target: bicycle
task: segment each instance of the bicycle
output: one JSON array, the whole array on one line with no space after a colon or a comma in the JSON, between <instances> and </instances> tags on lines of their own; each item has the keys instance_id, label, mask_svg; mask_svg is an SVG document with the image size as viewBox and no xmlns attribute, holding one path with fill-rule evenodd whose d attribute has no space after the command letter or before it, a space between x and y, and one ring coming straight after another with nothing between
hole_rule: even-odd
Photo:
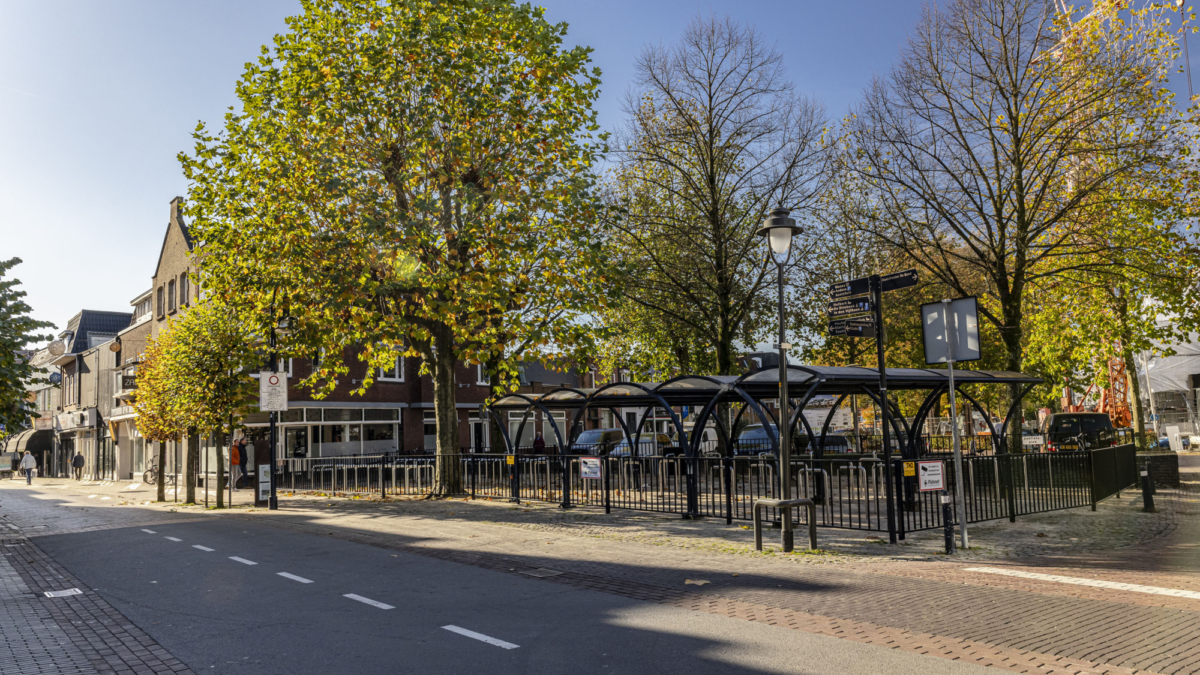
<instances>
[{"instance_id":1,"label":"bicycle","mask_svg":"<svg viewBox=\"0 0 1200 675\"><path fill-rule=\"evenodd\" d=\"M158 481L158 471L156 465L153 465L143 473L143 484L157 485ZM176 481L176 476L173 474L164 474L164 481L166 485L174 485Z\"/></svg>"}]
</instances>

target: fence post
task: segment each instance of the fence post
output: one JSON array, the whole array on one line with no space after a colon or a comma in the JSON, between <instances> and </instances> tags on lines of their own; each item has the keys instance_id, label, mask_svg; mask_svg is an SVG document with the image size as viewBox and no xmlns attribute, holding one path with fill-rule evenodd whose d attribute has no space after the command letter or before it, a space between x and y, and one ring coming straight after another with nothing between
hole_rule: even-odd
<instances>
[{"instance_id":1,"label":"fence post","mask_svg":"<svg viewBox=\"0 0 1200 675\"><path fill-rule=\"evenodd\" d=\"M606 515L611 513L610 492L610 469L612 464L608 457L601 458L602 464L602 474L604 494L604 506Z\"/></svg>"},{"instance_id":2,"label":"fence post","mask_svg":"<svg viewBox=\"0 0 1200 675\"><path fill-rule=\"evenodd\" d=\"M1009 518L1010 522L1016 522L1016 510L1015 495L1012 464L1012 455L1006 452L1005 454L996 456L1003 461L1003 483L1007 496L1007 501L1009 509Z\"/></svg>"},{"instance_id":3,"label":"fence post","mask_svg":"<svg viewBox=\"0 0 1200 675\"><path fill-rule=\"evenodd\" d=\"M895 483L895 488L894 493L897 504L894 510L897 534L899 540L903 541L906 537L905 532L905 515L906 511L903 507L904 495L903 459L901 455L900 459L888 460L897 464L892 468L892 473Z\"/></svg>"},{"instance_id":4,"label":"fence post","mask_svg":"<svg viewBox=\"0 0 1200 675\"><path fill-rule=\"evenodd\" d=\"M1151 463L1147 461L1141 473L1141 481L1143 497L1143 512L1152 513L1156 512L1153 497L1154 492L1153 479L1151 473Z\"/></svg>"},{"instance_id":5,"label":"fence post","mask_svg":"<svg viewBox=\"0 0 1200 675\"><path fill-rule=\"evenodd\" d=\"M386 454L381 457L379 463L379 472L381 495L381 500L386 499L386 485L385 472Z\"/></svg>"},{"instance_id":6,"label":"fence post","mask_svg":"<svg viewBox=\"0 0 1200 675\"><path fill-rule=\"evenodd\" d=\"M686 475L687 503L687 518L695 518L699 516L698 507L698 491L697 458L692 456L687 456L684 461L687 473Z\"/></svg>"},{"instance_id":7,"label":"fence post","mask_svg":"<svg viewBox=\"0 0 1200 675\"><path fill-rule=\"evenodd\" d=\"M1090 507L1093 512L1097 510L1097 487L1095 471L1095 463L1094 459L1096 451L1092 450L1087 453L1089 483L1091 499Z\"/></svg>"},{"instance_id":8,"label":"fence post","mask_svg":"<svg viewBox=\"0 0 1200 675\"><path fill-rule=\"evenodd\" d=\"M515 454L511 455L513 462L510 471L510 480L511 500L515 503L519 503L520 499L519 484L519 474L518 474L520 465L517 462L517 457Z\"/></svg>"},{"instance_id":9,"label":"fence post","mask_svg":"<svg viewBox=\"0 0 1200 675\"><path fill-rule=\"evenodd\" d=\"M475 497L475 472L474 474L475 464L473 458L468 455L465 458L466 468L469 479L469 497L474 500Z\"/></svg>"},{"instance_id":10,"label":"fence post","mask_svg":"<svg viewBox=\"0 0 1200 675\"><path fill-rule=\"evenodd\" d=\"M952 555L956 553L954 525L952 513L951 501L947 491L944 488L941 492L941 503L944 534L945 550L947 555Z\"/></svg>"},{"instance_id":11,"label":"fence post","mask_svg":"<svg viewBox=\"0 0 1200 675\"><path fill-rule=\"evenodd\" d=\"M560 462L561 472L562 500L559 507L566 509L571 507L570 494L570 489L569 460L568 456L559 454Z\"/></svg>"},{"instance_id":12,"label":"fence post","mask_svg":"<svg viewBox=\"0 0 1200 675\"><path fill-rule=\"evenodd\" d=\"M727 525L732 525L732 495L733 475L734 465L731 457L722 457L723 479L725 490L725 508Z\"/></svg>"}]
</instances>

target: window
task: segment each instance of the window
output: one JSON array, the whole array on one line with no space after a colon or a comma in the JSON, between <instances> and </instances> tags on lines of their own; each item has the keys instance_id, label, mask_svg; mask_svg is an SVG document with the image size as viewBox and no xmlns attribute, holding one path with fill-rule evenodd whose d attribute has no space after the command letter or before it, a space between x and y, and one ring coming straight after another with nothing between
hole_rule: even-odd
<instances>
[{"instance_id":1,"label":"window","mask_svg":"<svg viewBox=\"0 0 1200 675\"><path fill-rule=\"evenodd\" d=\"M189 302L189 277L186 271L179 276L179 304L182 306L186 306Z\"/></svg>"},{"instance_id":2,"label":"window","mask_svg":"<svg viewBox=\"0 0 1200 675\"><path fill-rule=\"evenodd\" d=\"M176 311L176 281L173 279L167 282L167 309L168 313L172 313Z\"/></svg>"},{"instance_id":3,"label":"window","mask_svg":"<svg viewBox=\"0 0 1200 675\"><path fill-rule=\"evenodd\" d=\"M113 389L115 393L120 393L124 390L122 384L124 375L120 372L115 372L114 375L114 380Z\"/></svg>"},{"instance_id":4,"label":"window","mask_svg":"<svg viewBox=\"0 0 1200 675\"><path fill-rule=\"evenodd\" d=\"M404 370L404 357L397 355L395 359L393 366L386 369L380 368L378 377L381 381L388 381L403 382L405 373Z\"/></svg>"},{"instance_id":5,"label":"window","mask_svg":"<svg viewBox=\"0 0 1200 675\"><path fill-rule=\"evenodd\" d=\"M161 319L165 316L164 293L164 287L160 286L156 292L156 309L158 318Z\"/></svg>"},{"instance_id":6,"label":"window","mask_svg":"<svg viewBox=\"0 0 1200 675\"><path fill-rule=\"evenodd\" d=\"M482 363L477 364L477 380L476 384L482 386L489 386L490 382L488 376Z\"/></svg>"}]
</instances>

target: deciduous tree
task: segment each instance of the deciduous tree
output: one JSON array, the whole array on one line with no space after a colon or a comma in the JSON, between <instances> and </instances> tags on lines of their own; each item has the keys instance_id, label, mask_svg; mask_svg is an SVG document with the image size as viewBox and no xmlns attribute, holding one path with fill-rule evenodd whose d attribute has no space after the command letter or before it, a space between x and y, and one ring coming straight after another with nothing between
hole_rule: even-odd
<instances>
[{"instance_id":1,"label":"deciduous tree","mask_svg":"<svg viewBox=\"0 0 1200 675\"><path fill-rule=\"evenodd\" d=\"M342 354L355 353L372 365L360 391L372 384L374 368L388 365L399 351L419 355L433 380L437 430L437 493L446 495L461 490L455 367L463 361L497 364L522 347L541 356L565 351L586 337L576 318L598 307L606 281L600 250L598 202L592 198L592 166L602 148L593 112L600 72L588 68L590 49L563 47L566 25L547 23L542 10L501 0L399 0L389 3L306 0L288 28L246 71L237 88L241 109L228 115L220 134L198 128L195 154L180 156L192 184L188 211L204 253L202 275L209 293L244 305L243 314L266 323L285 311L293 318L293 331L281 347L308 354L323 346L326 357L312 383L331 387L334 378L347 373Z\"/></svg>"},{"instance_id":2,"label":"deciduous tree","mask_svg":"<svg viewBox=\"0 0 1200 675\"><path fill-rule=\"evenodd\" d=\"M31 309L24 299L26 292L20 289L20 279L4 278L11 269L22 262L19 257L0 261L0 423L4 431L0 431L0 437L26 427L35 412L34 403L29 400L26 385L37 373L24 352L36 343L52 339L51 335L39 334L40 330L54 327L50 323L33 319L30 315Z\"/></svg>"}]
</instances>

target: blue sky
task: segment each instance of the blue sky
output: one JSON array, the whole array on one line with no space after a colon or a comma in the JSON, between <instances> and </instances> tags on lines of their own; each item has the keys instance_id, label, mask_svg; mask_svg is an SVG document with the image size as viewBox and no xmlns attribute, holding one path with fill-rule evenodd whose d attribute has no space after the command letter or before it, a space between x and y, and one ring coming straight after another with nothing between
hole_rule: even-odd
<instances>
[{"instance_id":1,"label":"blue sky","mask_svg":"<svg viewBox=\"0 0 1200 675\"><path fill-rule=\"evenodd\" d=\"M168 216L168 201L187 190L175 155L191 146L190 133L200 119L218 125L225 110L236 102L232 90L244 64L285 27L284 18L299 9L295 0L3 0L0 4L0 256L24 258L14 274L23 281L36 317L63 326L80 308L129 311L129 301L149 286ZM604 85L599 107L601 124L609 130L621 123L620 99L631 83L634 56L647 44L675 42L688 21L698 14L729 14L756 27L777 46L798 89L822 100L833 118L847 111L874 75L886 73L920 13L921 2L913 0L688 2L684 0L549 0L542 3L550 20L569 22L568 42L594 47L594 63L602 69Z\"/></svg>"}]
</instances>

